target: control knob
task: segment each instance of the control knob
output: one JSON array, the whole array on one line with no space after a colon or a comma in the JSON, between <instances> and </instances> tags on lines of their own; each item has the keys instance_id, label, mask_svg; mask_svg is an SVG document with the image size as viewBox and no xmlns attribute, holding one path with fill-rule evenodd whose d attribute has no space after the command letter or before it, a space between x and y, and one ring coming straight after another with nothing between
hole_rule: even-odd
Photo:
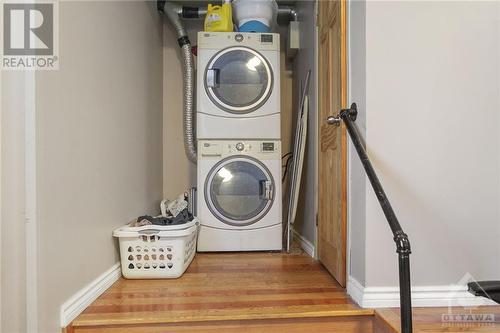
<instances>
[{"instance_id":1,"label":"control knob","mask_svg":"<svg viewBox=\"0 0 500 333\"><path fill-rule=\"evenodd\" d=\"M236 148L238 151L242 151L245 147L245 145L241 142L240 142L236 144Z\"/></svg>"}]
</instances>

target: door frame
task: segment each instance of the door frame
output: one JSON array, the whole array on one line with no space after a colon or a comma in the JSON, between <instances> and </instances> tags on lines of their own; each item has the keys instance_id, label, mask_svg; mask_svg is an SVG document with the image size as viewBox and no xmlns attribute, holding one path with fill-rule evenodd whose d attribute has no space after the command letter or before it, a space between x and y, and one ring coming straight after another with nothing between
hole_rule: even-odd
<instances>
[{"instance_id":1,"label":"door frame","mask_svg":"<svg viewBox=\"0 0 500 333\"><path fill-rule=\"evenodd\" d=\"M315 247L314 258L319 260L319 253L318 249L319 239L319 229L318 225L320 204L319 195L319 157L320 151L319 147L320 143L321 123L327 120L319 118L320 98L319 94L320 88L320 81L319 77L320 57L319 49L321 34L319 23L319 1L340 1L345 4L341 7L341 20L343 23L341 27L341 52L341 104L342 108L346 108L348 103L348 95L349 81L348 77L349 71L349 51L348 38L349 34L348 25L348 13L350 2L349 0L316 0L315 13L316 30L315 39L315 45L316 53L315 57L316 65L316 81L317 85L316 92L317 107L318 117L316 125L316 150L315 154L316 162L316 212L315 235ZM343 228L342 240L344 245L344 254L346 281L345 280L346 288L349 275L350 264L349 245L349 230L348 209L349 205L348 186L348 150L347 129L342 122L340 126L341 136L341 175L342 181L341 190L342 196L341 216Z\"/></svg>"}]
</instances>

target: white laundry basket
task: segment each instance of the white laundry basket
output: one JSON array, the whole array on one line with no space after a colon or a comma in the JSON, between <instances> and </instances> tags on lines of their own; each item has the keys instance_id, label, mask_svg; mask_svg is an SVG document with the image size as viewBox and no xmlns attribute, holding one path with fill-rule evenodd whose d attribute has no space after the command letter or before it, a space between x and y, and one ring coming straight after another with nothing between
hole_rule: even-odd
<instances>
[{"instance_id":1,"label":"white laundry basket","mask_svg":"<svg viewBox=\"0 0 500 333\"><path fill-rule=\"evenodd\" d=\"M121 267L123 276L128 279L178 278L183 274L193 259L196 251L196 246L199 223L196 218L186 224L166 226L150 225L139 227L130 227L129 225L119 228L114 231L113 235L119 239L121 263Z\"/></svg>"}]
</instances>

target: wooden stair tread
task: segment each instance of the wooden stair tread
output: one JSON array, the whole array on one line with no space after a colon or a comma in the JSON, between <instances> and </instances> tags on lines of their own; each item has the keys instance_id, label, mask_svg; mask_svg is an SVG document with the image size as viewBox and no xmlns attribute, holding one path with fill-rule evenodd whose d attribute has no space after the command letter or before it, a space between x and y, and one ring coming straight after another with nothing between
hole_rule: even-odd
<instances>
[{"instance_id":1,"label":"wooden stair tread","mask_svg":"<svg viewBox=\"0 0 500 333\"><path fill-rule=\"evenodd\" d=\"M339 332L346 333L369 333L373 332L372 317L366 316L359 316L354 319L351 317L342 317L300 318L282 319L233 321L223 322L218 321L194 323L174 324L125 325L74 327L69 328L65 333L167 333L232 333L236 332L255 333L306 333L304 332L325 333Z\"/></svg>"},{"instance_id":2,"label":"wooden stair tread","mask_svg":"<svg viewBox=\"0 0 500 333\"><path fill-rule=\"evenodd\" d=\"M310 309L304 308L295 308L289 307L285 308L272 309L267 308L236 310L225 311L222 313L215 311L211 311L203 312L195 316L189 312L158 312L150 313L142 312L132 316L128 313L112 314L107 314L100 316L95 316L89 317L83 316L73 322L73 326L91 326L114 325L147 324L176 323L189 323L213 321L229 321L252 320L270 319L301 318L336 317L357 316L373 316L373 310L367 309L360 310L356 309L315 308Z\"/></svg>"},{"instance_id":3,"label":"wooden stair tread","mask_svg":"<svg viewBox=\"0 0 500 333\"><path fill-rule=\"evenodd\" d=\"M170 280L130 280L120 279L73 321L72 327L127 325L143 325L208 322L216 321L269 320L291 318L311 318L355 316L373 316L373 310L360 308L348 296L345 291L326 271L318 262L303 254L264 253L232 253L198 254L186 273L180 279Z\"/></svg>"},{"instance_id":4,"label":"wooden stair tread","mask_svg":"<svg viewBox=\"0 0 500 333\"><path fill-rule=\"evenodd\" d=\"M413 308L413 315L414 333L462 332L475 333L500 332L500 306L483 306L471 308L454 307L448 308L444 307L424 308ZM377 309L375 312L375 333L400 333L400 313L398 308L389 308L387 309ZM488 323L457 323L443 322L441 316L445 314L492 314L496 322Z\"/></svg>"}]
</instances>

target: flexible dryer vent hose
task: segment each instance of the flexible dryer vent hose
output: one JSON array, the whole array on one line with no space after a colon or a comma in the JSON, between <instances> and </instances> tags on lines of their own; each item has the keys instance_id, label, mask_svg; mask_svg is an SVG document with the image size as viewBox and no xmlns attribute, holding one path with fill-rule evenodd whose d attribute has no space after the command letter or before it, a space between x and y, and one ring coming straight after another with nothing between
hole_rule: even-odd
<instances>
[{"instance_id":1,"label":"flexible dryer vent hose","mask_svg":"<svg viewBox=\"0 0 500 333\"><path fill-rule=\"evenodd\" d=\"M191 46L189 43L182 46L182 51L184 62L184 138L184 144L187 157L191 162L196 163L197 159L197 155L196 140L194 131L193 110L193 91L194 73Z\"/></svg>"},{"instance_id":2,"label":"flexible dryer vent hose","mask_svg":"<svg viewBox=\"0 0 500 333\"><path fill-rule=\"evenodd\" d=\"M164 2L160 0L158 9L166 14L170 22L175 28L177 33L179 46L181 47L183 60L184 99L183 103L184 133L184 143L186 155L191 162L196 163L197 159L197 152L195 135L194 131L193 110L193 97L194 76L193 59L191 49L191 44L179 16L182 11L182 7L168 1Z\"/></svg>"}]
</instances>

